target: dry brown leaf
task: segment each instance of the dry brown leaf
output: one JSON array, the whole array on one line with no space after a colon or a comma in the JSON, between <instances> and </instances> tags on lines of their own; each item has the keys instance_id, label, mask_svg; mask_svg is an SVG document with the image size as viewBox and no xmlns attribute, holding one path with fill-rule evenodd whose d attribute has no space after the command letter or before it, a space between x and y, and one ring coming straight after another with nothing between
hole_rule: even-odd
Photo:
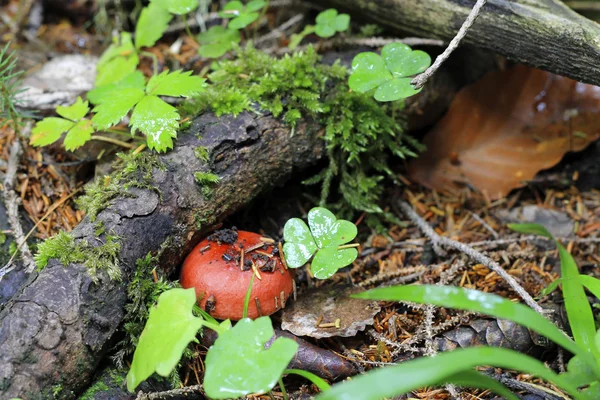
<instances>
[{"instance_id":1,"label":"dry brown leaf","mask_svg":"<svg viewBox=\"0 0 600 400\"><path fill-rule=\"evenodd\" d=\"M496 71L489 74L476 83L461 90L453 101L447 114L425 137L424 142L428 150L409 164L409 178L430 188L453 190L465 185L469 185L487 194L492 200L505 196L513 189L523 186L541 170L555 166L568 151L579 151L600 137L600 87L584 84L543 71L519 65L504 71Z\"/></svg>"}]
</instances>

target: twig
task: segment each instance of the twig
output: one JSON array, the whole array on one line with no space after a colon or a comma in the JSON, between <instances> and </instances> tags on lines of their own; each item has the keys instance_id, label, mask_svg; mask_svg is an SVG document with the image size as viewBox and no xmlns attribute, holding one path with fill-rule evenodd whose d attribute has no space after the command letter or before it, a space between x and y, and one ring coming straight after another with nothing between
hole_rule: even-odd
<instances>
[{"instance_id":1,"label":"twig","mask_svg":"<svg viewBox=\"0 0 600 400\"><path fill-rule=\"evenodd\" d=\"M13 189L15 182L17 169L22 151L21 143L17 137L11 147L8 163L8 167L3 184L3 194L8 220L11 227L13 236L20 249L22 257L27 273L31 273L35 268L35 263L31 252L27 244L20 221L19 210L20 199ZM12 257L8 264L0 270L0 278L12 270L11 266L12 262Z\"/></svg>"},{"instance_id":2,"label":"twig","mask_svg":"<svg viewBox=\"0 0 600 400\"><path fill-rule=\"evenodd\" d=\"M278 27L272 30L267 34L260 37L254 42L257 47L264 42L277 39L283 35L284 35L286 31L303 20L304 17L303 14L297 14L282 24Z\"/></svg>"},{"instance_id":3,"label":"twig","mask_svg":"<svg viewBox=\"0 0 600 400\"><path fill-rule=\"evenodd\" d=\"M495 239L498 239L499 235L484 219L480 217L475 213L471 212L471 216L478 222L489 232L493 235Z\"/></svg>"},{"instance_id":4,"label":"twig","mask_svg":"<svg viewBox=\"0 0 600 400\"><path fill-rule=\"evenodd\" d=\"M405 215L422 230L425 235L432 241L434 248L442 246L450 247L460 251L484 265L505 280L509 285L525 302L531 308L543 316L545 316L545 312L515 279L509 274L497 263L488 257L468 245L456 241L439 235L432 229L430 225L417 214L408 203L400 200L396 203L400 210Z\"/></svg>"},{"instance_id":5,"label":"twig","mask_svg":"<svg viewBox=\"0 0 600 400\"><path fill-rule=\"evenodd\" d=\"M600 11L600 3L598 3L594 1L566 1L565 4L566 5L572 9L578 11Z\"/></svg>"},{"instance_id":6,"label":"twig","mask_svg":"<svg viewBox=\"0 0 600 400\"><path fill-rule=\"evenodd\" d=\"M496 380L509 388L515 390L521 390L538 396L544 399L551 400L565 400L570 398L560 393L556 392L548 388L534 384L521 381L509 377L503 376L498 376L497 374L482 372L486 375L491 378Z\"/></svg>"},{"instance_id":7,"label":"twig","mask_svg":"<svg viewBox=\"0 0 600 400\"><path fill-rule=\"evenodd\" d=\"M188 394L203 394L203 385L194 385L181 388L174 389L166 391L151 393L144 393L141 391L137 394L136 400L161 400L166 399L177 398L180 396L185 396Z\"/></svg>"},{"instance_id":8,"label":"twig","mask_svg":"<svg viewBox=\"0 0 600 400\"><path fill-rule=\"evenodd\" d=\"M437 70L441 65L458 46L460 42L465 36L467 32L473 24L478 16L482 7L483 7L487 0L478 0L469 14L467 18L457 33L443 53L438 56L433 64L424 72L414 78L411 82L415 89L419 89L423 87L426 82Z\"/></svg>"},{"instance_id":9,"label":"twig","mask_svg":"<svg viewBox=\"0 0 600 400\"><path fill-rule=\"evenodd\" d=\"M369 38L341 38L330 40L337 45L350 45L357 46L380 47L392 43L403 43L410 46L443 46L446 44L444 41L436 39L409 37L401 39L395 38L371 37Z\"/></svg>"}]
</instances>

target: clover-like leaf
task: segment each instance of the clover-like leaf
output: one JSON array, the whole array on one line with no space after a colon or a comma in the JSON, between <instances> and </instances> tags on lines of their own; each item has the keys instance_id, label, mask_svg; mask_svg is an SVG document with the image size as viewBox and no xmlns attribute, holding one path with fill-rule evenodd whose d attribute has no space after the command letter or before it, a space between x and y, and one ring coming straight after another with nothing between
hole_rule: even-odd
<instances>
[{"instance_id":1,"label":"clover-like leaf","mask_svg":"<svg viewBox=\"0 0 600 400\"><path fill-rule=\"evenodd\" d=\"M119 40L115 39L113 43L107 48L98 61L97 68L98 72L96 78L95 85L100 86L119 81L128 75L134 72L139 62L139 58L132 40L131 33L126 32L122 32Z\"/></svg>"},{"instance_id":2,"label":"clover-like leaf","mask_svg":"<svg viewBox=\"0 0 600 400\"><path fill-rule=\"evenodd\" d=\"M88 120L81 120L74 125L67 133L64 140L64 145L66 150L72 151L80 147L90 140L92 134L95 130L92 121Z\"/></svg>"},{"instance_id":3,"label":"clover-like leaf","mask_svg":"<svg viewBox=\"0 0 600 400\"><path fill-rule=\"evenodd\" d=\"M139 49L142 47L151 47L159 40L167 29L169 24L173 17L172 13L158 1L154 0L148 6L143 8L135 28L135 48ZM197 0L192 1L197 5Z\"/></svg>"},{"instance_id":4,"label":"clover-like leaf","mask_svg":"<svg viewBox=\"0 0 600 400\"><path fill-rule=\"evenodd\" d=\"M315 33L322 38L328 38L334 36L336 32L341 32L347 30L349 26L350 18L349 14L338 14L337 9L328 9L318 14L316 20Z\"/></svg>"},{"instance_id":5,"label":"clover-like leaf","mask_svg":"<svg viewBox=\"0 0 600 400\"><path fill-rule=\"evenodd\" d=\"M198 0L151 0L151 4L155 4L173 14L181 15L186 14L194 10L198 7Z\"/></svg>"},{"instance_id":6,"label":"clover-like leaf","mask_svg":"<svg viewBox=\"0 0 600 400\"><path fill-rule=\"evenodd\" d=\"M146 93L149 95L161 95L175 97L190 97L203 91L205 87L205 79L198 76L191 76L192 71L182 72L180 69L172 72L165 71L158 75L155 75L151 77L147 85Z\"/></svg>"},{"instance_id":7,"label":"clover-like leaf","mask_svg":"<svg viewBox=\"0 0 600 400\"><path fill-rule=\"evenodd\" d=\"M284 230L284 235L285 245L284 243L283 248L286 264L291 268L299 268L308 262L318 248L313 237L308 227L304 221L298 218L292 218L285 223Z\"/></svg>"},{"instance_id":8,"label":"clover-like leaf","mask_svg":"<svg viewBox=\"0 0 600 400\"><path fill-rule=\"evenodd\" d=\"M200 46L198 50L198 54L203 57L210 58L216 58L220 57L227 52L233 49L234 45L241 41L241 36L239 31L237 30L228 29L219 25L217 25L212 27L205 32L200 33L197 37L198 42Z\"/></svg>"},{"instance_id":9,"label":"clover-like leaf","mask_svg":"<svg viewBox=\"0 0 600 400\"><path fill-rule=\"evenodd\" d=\"M48 117L38 122L37 122L31 133L30 143L34 146L45 146L53 143L60 139L62 134L72 128L75 124L74 122L62 118L52 117Z\"/></svg>"},{"instance_id":10,"label":"clover-like leaf","mask_svg":"<svg viewBox=\"0 0 600 400\"><path fill-rule=\"evenodd\" d=\"M224 18L233 18L230 22L228 26L229 29L237 30L242 29L254 22L259 18L258 10L265 6L266 2L262 0L254 0L250 2L245 6L239 1L235 0L227 3L219 13L220 16Z\"/></svg>"},{"instance_id":11,"label":"clover-like leaf","mask_svg":"<svg viewBox=\"0 0 600 400\"><path fill-rule=\"evenodd\" d=\"M185 348L195 337L202 324L202 319L194 316L192 310L196 302L195 289L183 289L177 288L166 291L160 295L156 306L151 309L147 323L141 335L133 357L132 365L127 375L127 388L131 392L143 381L155 372L162 376L168 376L178 363Z\"/></svg>"},{"instance_id":12,"label":"clover-like leaf","mask_svg":"<svg viewBox=\"0 0 600 400\"><path fill-rule=\"evenodd\" d=\"M149 148L161 152L173 148L173 138L177 138L177 130L179 126L179 115L176 108L170 105L156 96L146 96L137 104L131 116L130 125L134 130L140 130L147 138L147 144Z\"/></svg>"},{"instance_id":13,"label":"clover-like leaf","mask_svg":"<svg viewBox=\"0 0 600 400\"><path fill-rule=\"evenodd\" d=\"M67 107L63 106L56 106L56 112L62 117L72 121L78 121L84 117L89 111L88 101L83 101L79 96L75 103Z\"/></svg>"},{"instance_id":14,"label":"clover-like leaf","mask_svg":"<svg viewBox=\"0 0 600 400\"><path fill-rule=\"evenodd\" d=\"M347 243L355 238L357 234L357 226L350 222L345 220L338 220L332 212L325 208L321 207L315 207L308 212L308 223L312 234L318 247L323 248L331 246L338 246Z\"/></svg>"},{"instance_id":15,"label":"clover-like leaf","mask_svg":"<svg viewBox=\"0 0 600 400\"><path fill-rule=\"evenodd\" d=\"M252 393L265 393L272 389L295 354L299 345L291 339L281 337L276 339L269 348L265 350L265 344L273 337L274 333L270 319L266 317L261 317L253 321L247 318L240 320L233 328L219 334L218 338L208 352L206 358L206 368L204 380L204 389L208 397L215 399L237 398Z\"/></svg>"},{"instance_id":16,"label":"clover-like leaf","mask_svg":"<svg viewBox=\"0 0 600 400\"><path fill-rule=\"evenodd\" d=\"M419 93L421 89L414 89L411 84L411 79L409 77L425 71L431 63L431 58L427 53L418 50L414 51L407 45L400 43L392 43L383 47L381 56L371 52L361 53L354 58L352 65L352 73L349 79L349 85L352 90L363 93L375 89L374 96L377 101L393 101L408 97Z\"/></svg>"},{"instance_id":17,"label":"clover-like leaf","mask_svg":"<svg viewBox=\"0 0 600 400\"><path fill-rule=\"evenodd\" d=\"M318 279L326 279L335 274L337 270L351 264L357 257L358 253L355 248L339 249L335 245L318 250L311 264L311 271L314 277Z\"/></svg>"}]
</instances>

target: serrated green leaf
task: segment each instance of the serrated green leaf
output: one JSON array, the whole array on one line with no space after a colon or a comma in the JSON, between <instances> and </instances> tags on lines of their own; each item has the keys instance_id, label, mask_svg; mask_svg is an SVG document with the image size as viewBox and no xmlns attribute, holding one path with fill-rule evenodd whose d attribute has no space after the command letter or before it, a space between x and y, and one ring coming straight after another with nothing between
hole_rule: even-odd
<instances>
[{"instance_id":1,"label":"serrated green leaf","mask_svg":"<svg viewBox=\"0 0 600 400\"><path fill-rule=\"evenodd\" d=\"M140 49L142 47L151 47L159 40L167 29L169 24L173 17L173 16L166 8L159 4L161 2L154 0L148 6L143 8L137 23L135 31L135 45L136 49ZM197 6L197 1L193 1ZM167 3L171 3L171 1L167 1Z\"/></svg>"},{"instance_id":2,"label":"serrated green leaf","mask_svg":"<svg viewBox=\"0 0 600 400\"><path fill-rule=\"evenodd\" d=\"M64 141L65 150L72 151L80 147L84 144L91 139L91 134L95 131L91 120L81 120L67 132Z\"/></svg>"},{"instance_id":3,"label":"serrated green leaf","mask_svg":"<svg viewBox=\"0 0 600 400\"><path fill-rule=\"evenodd\" d=\"M149 95L160 95L176 97L190 97L203 91L205 87L205 79L198 76L191 76L192 71L183 72L180 70L171 72L165 71L158 75L152 76L147 85L146 93Z\"/></svg>"},{"instance_id":4,"label":"serrated green leaf","mask_svg":"<svg viewBox=\"0 0 600 400\"><path fill-rule=\"evenodd\" d=\"M34 146L45 146L53 143L60 139L61 135L76 124L73 122L62 118L52 117L48 117L38 122L37 122L31 133L30 143Z\"/></svg>"},{"instance_id":5,"label":"serrated green leaf","mask_svg":"<svg viewBox=\"0 0 600 400\"><path fill-rule=\"evenodd\" d=\"M327 279L335 274L339 269L351 264L355 260L358 255L356 248L339 249L335 246L329 246L321 249L317 251L311 265L311 271L314 277L318 279Z\"/></svg>"},{"instance_id":6,"label":"serrated green leaf","mask_svg":"<svg viewBox=\"0 0 600 400\"><path fill-rule=\"evenodd\" d=\"M95 115L93 116L92 121L98 129L106 129L116 124L145 96L144 91L137 88L125 88L123 89L115 90L110 97L103 98L101 103L94 108Z\"/></svg>"},{"instance_id":7,"label":"serrated green leaf","mask_svg":"<svg viewBox=\"0 0 600 400\"><path fill-rule=\"evenodd\" d=\"M75 103L70 106L65 107L63 106L57 106L56 109L57 114L69 120L76 122L83 118L89 111L88 102L81 99L81 97L78 97Z\"/></svg>"},{"instance_id":8,"label":"serrated green leaf","mask_svg":"<svg viewBox=\"0 0 600 400\"><path fill-rule=\"evenodd\" d=\"M298 218L292 218L285 223L284 230L284 237L285 243L283 247L284 254L287 265L291 268L298 268L306 264L317 250L317 246L311 233L308 227L304 221Z\"/></svg>"},{"instance_id":9,"label":"serrated green leaf","mask_svg":"<svg viewBox=\"0 0 600 400\"><path fill-rule=\"evenodd\" d=\"M469 371L478 366L489 366L517 370L531 374L553 383L573 396L578 399L578 391L569 382L553 372L538 360L515 351L501 348L485 347L475 347L438 354L434 357L423 357L393 366L374 369L365 374L336 385L329 390L317 396L315 400L337 400L344 399L377 400L385 398L391 398L405 394L422 387L446 383L460 372Z\"/></svg>"},{"instance_id":10,"label":"serrated green leaf","mask_svg":"<svg viewBox=\"0 0 600 400\"><path fill-rule=\"evenodd\" d=\"M192 310L196 302L196 294L194 289L177 289L169 290L161 294L155 307L151 308L148 320L137 345L130 370L127 375L127 388L131 392L143 381L155 372L162 376L168 376L178 363L185 348L195 337L202 324L202 320L193 315Z\"/></svg>"},{"instance_id":11,"label":"serrated green leaf","mask_svg":"<svg viewBox=\"0 0 600 400\"><path fill-rule=\"evenodd\" d=\"M161 152L173 148L173 138L177 138L177 130L179 126L179 115L176 109L156 96L146 96L137 104L132 114L130 121L130 125L134 131L138 130L147 136L147 144L149 148Z\"/></svg>"},{"instance_id":12,"label":"serrated green leaf","mask_svg":"<svg viewBox=\"0 0 600 400\"><path fill-rule=\"evenodd\" d=\"M198 50L198 54L203 57L210 58L216 58L220 57L227 52L233 49L234 45L241 41L240 31L228 29L219 25L217 25L212 27L205 32L200 33L197 37L198 42L200 46Z\"/></svg>"},{"instance_id":13,"label":"serrated green leaf","mask_svg":"<svg viewBox=\"0 0 600 400\"><path fill-rule=\"evenodd\" d=\"M345 220L338 220L333 213L327 209L322 207L315 207L308 212L308 223L311 232L317 245L320 249L331 246L336 247L347 243L355 238L357 234L357 226L350 222Z\"/></svg>"},{"instance_id":14,"label":"serrated green leaf","mask_svg":"<svg viewBox=\"0 0 600 400\"><path fill-rule=\"evenodd\" d=\"M128 75L134 72L139 62L138 56L132 40L131 34L127 32L122 32L120 36L120 40L115 40L113 44L107 48L100 58L97 67L98 72L96 77L95 86L100 86L119 81Z\"/></svg>"},{"instance_id":15,"label":"serrated green leaf","mask_svg":"<svg viewBox=\"0 0 600 400\"><path fill-rule=\"evenodd\" d=\"M221 333L218 338L208 352L206 358L206 370L204 380L204 389L209 397L215 399L223 399L240 397L252 393L264 393L272 389L295 354L298 348L298 344L289 338L277 338L267 350L264 346L274 335L270 319L266 317L261 317L253 321L249 319L242 319L231 329Z\"/></svg>"},{"instance_id":16,"label":"serrated green leaf","mask_svg":"<svg viewBox=\"0 0 600 400\"><path fill-rule=\"evenodd\" d=\"M198 7L198 0L151 0L151 4L155 4L160 7L167 10L171 13L179 15L187 14L194 10Z\"/></svg>"},{"instance_id":17,"label":"serrated green leaf","mask_svg":"<svg viewBox=\"0 0 600 400\"><path fill-rule=\"evenodd\" d=\"M352 73L349 79L349 87L354 91L362 93L372 90L385 82L392 79L392 74L386 68L384 61L378 54L370 52L363 52L354 57L352 64Z\"/></svg>"},{"instance_id":18,"label":"serrated green leaf","mask_svg":"<svg viewBox=\"0 0 600 400\"><path fill-rule=\"evenodd\" d=\"M385 62L388 69L394 76L399 78L412 76L425 71L431 63L431 57L426 53L419 50L413 50L407 45L400 43L390 43L382 48L381 55Z\"/></svg>"},{"instance_id":19,"label":"serrated green leaf","mask_svg":"<svg viewBox=\"0 0 600 400\"><path fill-rule=\"evenodd\" d=\"M376 90L374 94L374 98L379 101L385 102L398 100L412 96L419 93L422 89L415 90L411 84L411 78L396 78L380 85Z\"/></svg>"},{"instance_id":20,"label":"serrated green leaf","mask_svg":"<svg viewBox=\"0 0 600 400\"><path fill-rule=\"evenodd\" d=\"M145 90L145 78L142 72L138 70L128 75L121 80L113 83L97 87L86 93L86 96L89 101L94 104L99 104L114 98L114 93L121 89L132 88L136 88L141 90Z\"/></svg>"}]
</instances>

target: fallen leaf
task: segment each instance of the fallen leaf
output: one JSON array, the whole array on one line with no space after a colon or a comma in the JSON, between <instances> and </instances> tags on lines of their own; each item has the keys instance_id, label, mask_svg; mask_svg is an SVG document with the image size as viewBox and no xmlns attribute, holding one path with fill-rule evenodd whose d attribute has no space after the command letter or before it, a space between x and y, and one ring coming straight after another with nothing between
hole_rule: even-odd
<instances>
[{"instance_id":1,"label":"fallen leaf","mask_svg":"<svg viewBox=\"0 0 600 400\"><path fill-rule=\"evenodd\" d=\"M476 83L461 90L452 103L448 112L442 119L423 139L428 151L409 164L409 177L422 185L439 190L455 190L465 185L469 185L487 194L492 200L504 197L513 189L523 186L541 170L555 166L568 151L579 151L600 137L600 88L546 72L519 65L503 71L497 71L490 73Z\"/></svg>"},{"instance_id":2,"label":"fallen leaf","mask_svg":"<svg viewBox=\"0 0 600 400\"><path fill-rule=\"evenodd\" d=\"M374 316L381 310L377 302L351 298L350 295L364 290L360 288L347 286L345 287L336 286L325 288L311 289L303 293L297 300L284 310L280 327L298 336L307 336L318 338L337 336L348 337L356 335L358 331L364 330L366 326L374 324ZM334 326L337 319L339 327Z\"/></svg>"}]
</instances>

